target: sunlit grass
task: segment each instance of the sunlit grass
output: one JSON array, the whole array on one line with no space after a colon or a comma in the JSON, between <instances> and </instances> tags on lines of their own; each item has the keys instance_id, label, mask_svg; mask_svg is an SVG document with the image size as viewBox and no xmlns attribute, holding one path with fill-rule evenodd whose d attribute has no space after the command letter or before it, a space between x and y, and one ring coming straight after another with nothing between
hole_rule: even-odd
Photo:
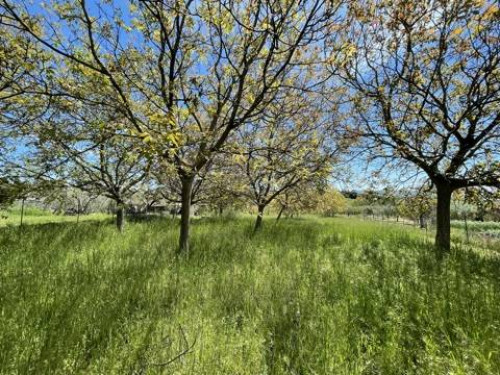
<instances>
[{"instance_id":1,"label":"sunlit grass","mask_svg":"<svg viewBox=\"0 0 500 375\"><path fill-rule=\"evenodd\" d=\"M57 215L44 210L30 207L25 208L22 222L27 225L38 224L70 222L103 220L111 218L113 216L103 213L95 213L77 216L78 215ZM21 207L16 207L8 210L0 210L0 227L9 226L17 226L21 224Z\"/></svg>"},{"instance_id":2,"label":"sunlit grass","mask_svg":"<svg viewBox=\"0 0 500 375\"><path fill-rule=\"evenodd\" d=\"M113 374L143 373L202 374L492 374L500 372L500 297L499 260L456 248L450 258L441 263L437 262L430 244L417 228L345 219L309 219L284 220L276 224L267 219L263 231L252 237L252 222L249 218L228 220L199 219L194 222L191 254L176 259L177 224L165 219L130 224L121 236L109 222L89 222L2 228L0 234L0 373Z\"/></svg>"}]
</instances>

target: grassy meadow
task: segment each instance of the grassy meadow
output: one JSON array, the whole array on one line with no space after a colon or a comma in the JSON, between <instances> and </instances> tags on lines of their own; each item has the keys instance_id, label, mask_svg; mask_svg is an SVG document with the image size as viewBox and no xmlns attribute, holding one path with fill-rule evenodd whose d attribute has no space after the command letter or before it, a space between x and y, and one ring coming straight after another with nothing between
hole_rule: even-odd
<instances>
[{"instance_id":1,"label":"grassy meadow","mask_svg":"<svg viewBox=\"0 0 500 375\"><path fill-rule=\"evenodd\" d=\"M309 217L283 220L276 227L273 220L267 218L261 232L252 237L252 219L198 219L194 221L191 252L187 256L175 257L178 223L166 218L128 224L125 234L119 234L110 221L92 221L77 223L57 223L0 228L0 374L499 374L500 367L500 259L493 249L477 251L470 246L456 245L450 257L442 262L436 261L430 241L416 228L344 218L322 219Z\"/></svg>"},{"instance_id":2,"label":"grassy meadow","mask_svg":"<svg viewBox=\"0 0 500 375\"><path fill-rule=\"evenodd\" d=\"M34 207L27 206L24 211L23 220L23 224L30 225L36 224L59 223L68 223L80 221L99 220L104 220L111 216L103 213L95 213L77 216L78 215L71 215L55 214L51 212ZM0 227L9 226L18 226L21 222L21 207L18 205L8 209L0 210Z\"/></svg>"}]
</instances>

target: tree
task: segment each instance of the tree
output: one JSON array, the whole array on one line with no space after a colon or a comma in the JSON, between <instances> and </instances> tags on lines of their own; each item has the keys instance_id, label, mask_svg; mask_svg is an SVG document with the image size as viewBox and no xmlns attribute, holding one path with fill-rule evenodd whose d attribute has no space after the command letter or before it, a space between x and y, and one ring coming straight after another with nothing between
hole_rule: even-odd
<instances>
[{"instance_id":1,"label":"tree","mask_svg":"<svg viewBox=\"0 0 500 375\"><path fill-rule=\"evenodd\" d=\"M500 126L498 107L500 100L500 13L496 4L488 1L428 1L418 2L369 0L350 3L350 24L341 43L332 43L333 59L343 66L334 73L349 86L352 101L348 107L361 127L350 131L365 141L364 145L378 158L405 160L427 174L437 190L437 220L436 245L442 255L450 250L450 206L452 191L473 186L500 186L499 156Z\"/></svg>"},{"instance_id":2,"label":"tree","mask_svg":"<svg viewBox=\"0 0 500 375\"><path fill-rule=\"evenodd\" d=\"M149 173L150 162L148 158L137 152L137 140L118 134L110 133L107 127L112 129L119 125L108 126L119 120L111 118L108 114L92 114L87 118L84 112L78 112L70 116L70 112L64 111L60 118L56 115L52 116L46 121L42 121L39 127L38 140L35 155L43 175L50 178L65 182L65 184L87 192L93 196L103 195L116 203L116 226L122 232L125 224L125 210L128 200L136 193L140 183L146 179Z\"/></svg>"},{"instance_id":3,"label":"tree","mask_svg":"<svg viewBox=\"0 0 500 375\"><path fill-rule=\"evenodd\" d=\"M204 175L201 179L202 183L198 187L196 195L196 200L210 209L217 212L221 217L226 209L240 207L243 202L238 193L244 177L236 165L232 161L228 154L223 152L213 158Z\"/></svg>"},{"instance_id":4,"label":"tree","mask_svg":"<svg viewBox=\"0 0 500 375\"><path fill-rule=\"evenodd\" d=\"M318 191L323 183L323 181L317 181L309 180L300 182L296 185L286 190L281 194L277 196L275 200L272 204L277 208L278 212L276 220L278 223L284 212L289 216L297 215L302 212L312 212L316 209L318 202L317 200L319 193Z\"/></svg>"},{"instance_id":5,"label":"tree","mask_svg":"<svg viewBox=\"0 0 500 375\"><path fill-rule=\"evenodd\" d=\"M500 207L500 189L489 189L482 187L474 187L466 189L464 199L465 203L470 204L476 207L476 211L475 220L481 221L485 221L485 218L488 212L494 211Z\"/></svg>"},{"instance_id":6,"label":"tree","mask_svg":"<svg viewBox=\"0 0 500 375\"><path fill-rule=\"evenodd\" d=\"M338 191L330 187L329 186L326 190L322 191L318 198L318 202L316 210L323 215L328 217L332 217L338 214L344 213L347 208L347 199Z\"/></svg>"},{"instance_id":7,"label":"tree","mask_svg":"<svg viewBox=\"0 0 500 375\"><path fill-rule=\"evenodd\" d=\"M101 97L94 93L91 100L114 108L128 119L130 133L144 140L156 156L174 165L182 184L182 207L179 251L188 250L190 208L193 184L196 177L223 145L233 131L262 112L280 91L293 87L292 79L300 75L300 65L317 63L316 47L341 5L341 1L314 0L297 2L289 1L208 1L130 1L126 10L121 1L88 4L86 0L49 2L50 13L24 6L21 0L15 6L8 0L2 0L3 8L19 27L27 31L43 46L63 59L62 69L81 72L81 76L100 85ZM85 82L80 79L76 82L66 79L65 93L86 102Z\"/></svg>"},{"instance_id":8,"label":"tree","mask_svg":"<svg viewBox=\"0 0 500 375\"><path fill-rule=\"evenodd\" d=\"M21 209L21 216L20 225L22 228L25 209L25 201L29 198L43 196L47 195L48 191L51 191L60 186L50 181L42 180L33 180L25 179L0 177L0 208L5 208L13 204L17 200L22 200Z\"/></svg>"},{"instance_id":9,"label":"tree","mask_svg":"<svg viewBox=\"0 0 500 375\"><path fill-rule=\"evenodd\" d=\"M6 165L12 162L12 156L19 140L27 132L26 126L32 121L43 114L51 102L41 99L35 94L46 86L46 76L50 70L50 57L41 51L33 40L25 33L12 27L12 20L7 17L0 7L0 166L2 175L7 174Z\"/></svg>"},{"instance_id":10,"label":"tree","mask_svg":"<svg viewBox=\"0 0 500 375\"><path fill-rule=\"evenodd\" d=\"M109 198L97 195L91 192L84 191L70 186L66 186L59 182L52 185L52 189L49 191L45 190L42 194L38 194L43 201L45 209L49 209L58 214L77 214L77 223L79 220L79 215L94 212L105 212L112 202Z\"/></svg>"},{"instance_id":11,"label":"tree","mask_svg":"<svg viewBox=\"0 0 500 375\"><path fill-rule=\"evenodd\" d=\"M147 214L154 210L154 206L155 207L163 206L164 200L162 195L160 186L154 177L153 173L151 173L140 183L139 183L136 189L136 192L132 198L131 204L134 214Z\"/></svg>"},{"instance_id":12,"label":"tree","mask_svg":"<svg viewBox=\"0 0 500 375\"><path fill-rule=\"evenodd\" d=\"M435 206L435 198L431 195L429 190L421 189L417 193L413 192L414 193L409 192L398 201L397 206L398 213L405 217L418 221L420 228L425 230L427 227L427 220L432 211L432 207Z\"/></svg>"},{"instance_id":13,"label":"tree","mask_svg":"<svg viewBox=\"0 0 500 375\"><path fill-rule=\"evenodd\" d=\"M303 182L325 178L330 173L334 155L337 150L337 146L328 136L333 125L330 119L321 116L320 105L314 103L306 97L297 97L293 96L278 100L266 111L260 120L249 124L239 129L238 136L235 140L239 152L235 154L235 161L247 183L242 186L240 193L252 202L257 208L257 217L254 230L257 231L261 227L265 208L282 194Z\"/></svg>"}]
</instances>

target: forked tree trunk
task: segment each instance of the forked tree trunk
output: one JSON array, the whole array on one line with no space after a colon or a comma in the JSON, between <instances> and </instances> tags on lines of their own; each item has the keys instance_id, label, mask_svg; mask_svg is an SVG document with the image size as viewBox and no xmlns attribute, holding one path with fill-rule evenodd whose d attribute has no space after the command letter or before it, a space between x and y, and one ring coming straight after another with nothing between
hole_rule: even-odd
<instances>
[{"instance_id":1,"label":"forked tree trunk","mask_svg":"<svg viewBox=\"0 0 500 375\"><path fill-rule=\"evenodd\" d=\"M255 223L254 229L254 233L260 230L262 226L263 217L264 213L265 205L258 205L258 212L257 217Z\"/></svg>"},{"instance_id":2,"label":"forked tree trunk","mask_svg":"<svg viewBox=\"0 0 500 375\"><path fill-rule=\"evenodd\" d=\"M192 189L194 180L194 176L182 176L181 179L182 190L181 195L182 202L181 203L181 218L180 231L179 246L178 253L185 253L189 252L189 239L190 221L191 199Z\"/></svg>"},{"instance_id":3,"label":"forked tree trunk","mask_svg":"<svg viewBox=\"0 0 500 375\"><path fill-rule=\"evenodd\" d=\"M451 197L453 190L449 184L440 183L442 184L436 184L437 190L437 201L436 224L436 233L435 244L441 254L449 252L451 247L450 234L451 234L450 223L451 217L450 213L451 209Z\"/></svg>"},{"instance_id":4,"label":"forked tree trunk","mask_svg":"<svg viewBox=\"0 0 500 375\"><path fill-rule=\"evenodd\" d=\"M123 203L118 203L117 207L116 216L116 223L117 227L120 232L123 232L125 227L125 208Z\"/></svg>"}]
</instances>

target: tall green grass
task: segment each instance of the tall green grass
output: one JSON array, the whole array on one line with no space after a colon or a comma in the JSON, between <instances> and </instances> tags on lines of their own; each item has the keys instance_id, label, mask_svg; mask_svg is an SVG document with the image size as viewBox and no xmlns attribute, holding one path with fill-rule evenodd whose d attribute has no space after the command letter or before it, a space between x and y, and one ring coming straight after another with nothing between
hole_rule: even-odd
<instances>
[{"instance_id":1,"label":"tall green grass","mask_svg":"<svg viewBox=\"0 0 500 375\"><path fill-rule=\"evenodd\" d=\"M418 230L400 226L343 219L309 219L303 220L284 220L276 226L268 221L262 232L252 237L252 223L250 219L216 220L201 219L194 222L191 252L188 256L175 257L174 247L177 242L177 224L165 219L128 225L126 233L120 236L109 222L52 224L0 229L0 373L67 374L492 374L500 373L500 260L494 256L483 256L456 248L448 260L437 262L432 249Z\"/></svg>"},{"instance_id":2,"label":"tall green grass","mask_svg":"<svg viewBox=\"0 0 500 375\"><path fill-rule=\"evenodd\" d=\"M477 221L468 221L467 226L470 231L477 232L496 231L500 232L500 222L487 221L483 222ZM465 228L466 224L463 220L461 221L455 221L455 220L451 222L451 226L455 228L459 228L461 229Z\"/></svg>"}]
</instances>

